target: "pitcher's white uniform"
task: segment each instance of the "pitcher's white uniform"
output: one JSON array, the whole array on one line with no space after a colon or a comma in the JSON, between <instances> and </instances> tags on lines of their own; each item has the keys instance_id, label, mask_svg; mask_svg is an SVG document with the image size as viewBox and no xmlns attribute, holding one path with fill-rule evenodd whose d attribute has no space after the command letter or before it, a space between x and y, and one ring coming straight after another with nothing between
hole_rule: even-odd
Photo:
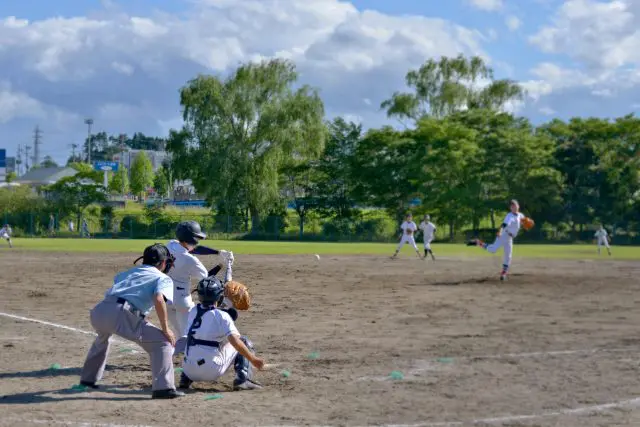
<instances>
[{"instance_id":1,"label":"pitcher's white uniform","mask_svg":"<svg viewBox=\"0 0 640 427\"><path fill-rule=\"evenodd\" d=\"M428 221L422 221L419 227L423 234L424 246L425 249L430 250L431 248L430 244L434 238L436 227L432 222Z\"/></svg>"},{"instance_id":2,"label":"pitcher's white uniform","mask_svg":"<svg viewBox=\"0 0 640 427\"><path fill-rule=\"evenodd\" d=\"M520 213L515 213L509 212L506 216L503 222L505 226L502 231L502 234L491 244L485 245L486 250L491 253L496 253L499 248L503 247L504 252L503 263L503 270L506 272L511 264L513 248L513 240L518 234L520 230L520 222L524 215Z\"/></svg>"},{"instance_id":3,"label":"pitcher's white uniform","mask_svg":"<svg viewBox=\"0 0 640 427\"><path fill-rule=\"evenodd\" d=\"M397 248L398 252L405 244L409 244L417 251L418 249L416 244L414 235L418 228L415 223L416 222L410 221L404 221L400 227L403 232L401 240Z\"/></svg>"},{"instance_id":4,"label":"pitcher's white uniform","mask_svg":"<svg viewBox=\"0 0 640 427\"><path fill-rule=\"evenodd\" d=\"M208 276L208 271L199 259L185 248L176 240L172 240L166 245L170 252L175 258L174 267L170 270L168 275L173 280L174 286L174 299L172 303L167 305L168 315L172 328L179 338L187 335L184 332L188 325L189 310L195 306L191 296L191 280L194 279L198 281Z\"/></svg>"},{"instance_id":5,"label":"pitcher's white uniform","mask_svg":"<svg viewBox=\"0 0 640 427\"><path fill-rule=\"evenodd\" d=\"M602 227L598 230L597 230L594 236L597 241L597 245L598 253L600 253L601 249L602 246L606 247L609 252L610 247L609 245L608 236L608 232Z\"/></svg>"},{"instance_id":6,"label":"pitcher's white uniform","mask_svg":"<svg viewBox=\"0 0 640 427\"><path fill-rule=\"evenodd\" d=\"M234 362L238 352L228 341L230 335L241 337L232 319L228 313L217 309L213 309L206 312L201 319L201 325L194 330L194 338L200 340L215 341L219 342L219 348L201 345L193 345L188 348L183 365L184 372L191 381L214 381L223 375ZM193 307L188 315L188 325L192 324L197 314L197 308ZM183 333L188 334L189 326Z\"/></svg>"},{"instance_id":7,"label":"pitcher's white uniform","mask_svg":"<svg viewBox=\"0 0 640 427\"><path fill-rule=\"evenodd\" d=\"M0 238L3 239L8 240L12 237L11 236L12 231L10 226L6 225L0 229Z\"/></svg>"}]
</instances>

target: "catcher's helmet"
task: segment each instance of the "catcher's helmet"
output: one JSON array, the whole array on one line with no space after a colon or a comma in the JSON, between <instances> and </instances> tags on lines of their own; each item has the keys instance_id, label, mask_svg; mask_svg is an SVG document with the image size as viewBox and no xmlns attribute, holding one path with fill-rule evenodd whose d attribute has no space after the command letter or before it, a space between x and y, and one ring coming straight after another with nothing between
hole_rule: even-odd
<instances>
[{"instance_id":1,"label":"catcher's helmet","mask_svg":"<svg viewBox=\"0 0 640 427\"><path fill-rule=\"evenodd\" d=\"M204 304L221 304L224 298L224 286L219 279L213 276L202 279L198 284L197 291L199 298L200 302Z\"/></svg>"},{"instance_id":2,"label":"catcher's helmet","mask_svg":"<svg viewBox=\"0 0 640 427\"><path fill-rule=\"evenodd\" d=\"M179 223L176 230L176 237L180 242L184 242L188 244L197 245L199 241L206 238L206 234L202 232L201 227L199 223L195 221L185 221Z\"/></svg>"}]
</instances>

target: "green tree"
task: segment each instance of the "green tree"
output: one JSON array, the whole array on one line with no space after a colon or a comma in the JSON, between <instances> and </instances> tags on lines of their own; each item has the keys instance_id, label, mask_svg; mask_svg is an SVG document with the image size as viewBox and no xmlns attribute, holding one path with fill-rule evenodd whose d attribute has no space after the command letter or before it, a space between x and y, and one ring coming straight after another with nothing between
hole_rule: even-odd
<instances>
[{"instance_id":1,"label":"green tree","mask_svg":"<svg viewBox=\"0 0 640 427\"><path fill-rule=\"evenodd\" d=\"M412 93L395 92L390 99L383 102L380 107L387 112L388 117L394 117L404 122L408 120L414 123L426 116L441 117L460 111L477 108L499 110L505 107L508 102L522 99L524 91L516 82L507 79L495 80L493 76L493 71L480 57L476 56L469 58L460 55L455 58L442 57L438 60L430 59L418 69L409 71L406 77L406 84L412 89Z\"/></svg>"},{"instance_id":2,"label":"green tree","mask_svg":"<svg viewBox=\"0 0 640 427\"><path fill-rule=\"evenodd\" d=\"M299 217L299 232L301 239L304 233L305 221L309 213L318 207L317 186L316 187L317 173L312 162L304 162L302 163L293 163L283 167L282 172L283 183L280 185L284 190L285 198L293 204L293 207Z\"/></svg>"},{"instance_id":3,"label":"green tree","mask_svg":"<svg viewBox=\"0 0 640 427\"><path fill-rule=\"evenodd\" d=\"M260 223L260 216L265 214L281 202L280 183L280 171L293 157L298 161L316 158L322 152L326 131L323 121L324 108L318 93L307 86L292 89L298 78L294 65L284 59L244 64L225 80L215 76L198 76L181 89L181 104L183 108L185 124L180 132L172 131L167 150L173 154L173 167L179 177L191 179L196 189L214 205L220 206L225 213L241 209L247 211L251 217L254 228Z\"/></svg>"},{"instance_id":4,"label":"green tree","mask_svg":"<svg viewBox=\"0 0 640 427\"><path fill-rule=\"evenodd\" d=\"M17 176L16 172L13 172L13 171L6 174L5 181L8 183L10 183L16 180Z\"/></svg>"},{"instance_id":5,"label":"green tree","mask_svg":"<svg viewBox=\"0 0 640 427\"><path fill-rule=\"evenodd\" d=\"M40 163L40 167L45 168L55 168L60 166L55 162L51 156L45 156L43 161Z\"/></svg>"},{"instance_id":6,"label":"green tree","mask_svg":"<svg viewBox=\"0 0 640 427\"><path fill-rule=\"evenodd\" d=\"M139 152L135 158L131 166L131 174L130 185L132 192L142 197L147 190L153 186L154 178L153 167L150 160L144 152Z\"/></svg>"},{"instance_id":7,"label":"green tree","mask_svg":"<svg viewBox=\"0 0 640 427\"><path fill-rule=\"evenodd\" d=\"M322 156L314 163L317 201L320 209L327 215L341 219L351 218L355 204L353 194L354 174L354 156L359 142L362 136L362 125L351 122L346 122L343 118L339 117L328 123L328 139Z\"/></svg>"},{"instance_id":8,"label":"green tree","mask_svg":"<svg viewBox=\"0 0 640 427\"><path fill-rule=\"evenodd\" d=\"M55 209L63 216L67 214L74 214L79 224L83 211L89 206L93 204L105 202L107 199L106 191L99 180L94 180L95 176L92 173L80 172L74 176L62 178L56 183L46 187L44 189L48 199L52 202Z\"/></svg>"},{"instance_id":9,"label":"green tree","mask_svg":"<svg viewBox=\"0 0 640 427\"><path fill-rule=\"evenodd\" d=\"M119 194L124 195L128 193L130 189L128 171L126 167L121 164L117 172L113 173L109 182L109 191L113 194Z\"/></svg>"},{"instance_id":10,"label":"green tree","mask_svg":"<svg viewBox=\"0 0 640 427\"><path fill-rule=\"evenodd\" d=\"M156 191L158 195L164 197L168 197L172 182L170 170L162 166L156 172L153 183L153 187Z\"/></svg>"}]
</instances>

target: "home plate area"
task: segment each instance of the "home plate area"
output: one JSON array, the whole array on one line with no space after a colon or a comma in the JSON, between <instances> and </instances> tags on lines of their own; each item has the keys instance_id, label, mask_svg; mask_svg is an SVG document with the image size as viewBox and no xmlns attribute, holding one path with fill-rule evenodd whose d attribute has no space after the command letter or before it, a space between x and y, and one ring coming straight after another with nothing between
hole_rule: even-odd
<instances>
[{"instance_id":1,"label":"home plate area","mask_svg":"<svg viewBox=\"0 0 640 427\"><path fill-rule=\"evenodd\" d=\"M80 254L61 258L58 253L6 251L0 260L2 298L0 306L0 426L58 425L81 426L162 426L195 425L392 425L425 426L497 425L508 426L640 426L640 395L637 327L640 315L636 308L640 298L639 263L606 260L596 262L520 259L509 282L495 281L496 266L490 258L444 259L428 263L407 257L392 261L383 257L351 256L323 256L321 264L313 256L237 256L233 275L252 290L254 306L238 318L237 327L254 341L258 353L274 366L256 375L266 389L256 392L232 392L232 371L216 383L196 383L186 397L168 401L150 399L150 376L148 356L133 343L118 341L113 345L101 390L89 391L77 387L80 369L93 338L87 311L102 298L114 274L130 265L135 254Z\"/></svg>"}]
</instances>

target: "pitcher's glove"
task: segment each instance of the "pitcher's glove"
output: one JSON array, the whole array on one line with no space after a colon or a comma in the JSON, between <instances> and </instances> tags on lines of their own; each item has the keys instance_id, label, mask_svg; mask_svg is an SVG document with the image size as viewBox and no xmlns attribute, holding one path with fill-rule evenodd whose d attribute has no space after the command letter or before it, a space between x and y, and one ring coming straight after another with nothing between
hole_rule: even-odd
<instances>
[{"instance_id":1,"label":"pitcher's glove","mask_svg":"<svg viewBox=\"0 0 640 427\"><path fill-rule=\"evenodd\" d=\"M521 221L521 226L527 231L533 228L535 224L534 220L528 217L524 217Z\"/></svg>"},{"instance_id":2,"label":"pitcher's glove","mask_svg":"<svg viewBox=\"0 0 640 427\"><path fill-rule=\"evenodd\" d=\"M251 305L251 298L248 289L245 285L235 281L230 281L225 285L224 296L229 299L232 303L234 308L238 310L248 310Z\"/></svg>"}]
</instances>

